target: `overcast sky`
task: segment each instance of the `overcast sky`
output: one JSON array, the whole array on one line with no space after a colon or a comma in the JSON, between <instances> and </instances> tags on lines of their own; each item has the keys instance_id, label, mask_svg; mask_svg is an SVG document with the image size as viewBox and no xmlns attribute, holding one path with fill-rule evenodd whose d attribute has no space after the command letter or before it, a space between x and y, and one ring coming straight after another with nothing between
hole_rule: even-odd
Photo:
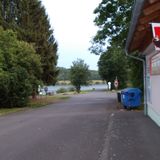
<instances>
[{"instance_id":1,"label":"overcast sky","mask_svg":"<svg viewBox=\"0 0 160 160\"><path fill-rule=\"evenodd\" d=\"M54 35L56 39L58 42L59 47L58 52L59 57L58 62L58 66L63 67L69 68L72 64L72 62L79 58L83 59L90 67L90 69L98 70L97 69L97 62L99 58L99 56L94 55L89 52L88 49L91 45L90 41L91 39L95 34L97 29L93 22L95 15L93 14L93 10L97 7L101 0L42 0L42 3L45 7L48 15L49 15L51 26L53 27L54 31Z\"/></svg>"}]
</instances>

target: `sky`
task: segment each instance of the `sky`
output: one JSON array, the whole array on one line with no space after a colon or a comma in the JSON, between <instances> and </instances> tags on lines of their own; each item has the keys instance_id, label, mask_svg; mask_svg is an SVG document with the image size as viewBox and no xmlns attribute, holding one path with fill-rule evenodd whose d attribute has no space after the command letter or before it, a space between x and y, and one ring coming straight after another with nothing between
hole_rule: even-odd
<instances>
[{"instance_id":1,"label":"sky","mask_svg":"<svg viewBox=\"0 0 160 160\"><path fill-rule=\"evenodd\" d=\"M89 69L96 70L98 70L97 64L99 57L99 56L90 53L90 51L88 50L91 45L90 41L91 41L92 37L96 34L97 28L94 24L93 20L94 20L95 16L93 13L94 10L98 5L101 1L102 0L42 0L42 4L45 6L47 14L48 14L50 22L51 25L54 30L54 36L58 43L58 56L59 54L58 62L58 66L61 67L70 68L70 65L71 67L73 61L77 60L78 58L83 59L85 63L89 65Z\"/></svg>"}]
</instances>

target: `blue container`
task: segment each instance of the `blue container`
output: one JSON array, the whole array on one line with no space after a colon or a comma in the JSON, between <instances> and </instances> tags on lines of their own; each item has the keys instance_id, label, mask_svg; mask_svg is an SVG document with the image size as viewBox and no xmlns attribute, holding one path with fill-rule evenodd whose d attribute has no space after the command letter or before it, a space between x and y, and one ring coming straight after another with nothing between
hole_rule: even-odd
<instances>
[{"instance_id":1,"label":"blue container","mask_svg":"<svg viewBox=\"0 0 160 160\"><path fill-rule=\"evenodd\" d=\"M127 108L136 108L140 106L141 104L141 99L142 93L140 89L136 88L127 88L121 91L121 101L124 107Z\"/></svg>"}]
</instances>

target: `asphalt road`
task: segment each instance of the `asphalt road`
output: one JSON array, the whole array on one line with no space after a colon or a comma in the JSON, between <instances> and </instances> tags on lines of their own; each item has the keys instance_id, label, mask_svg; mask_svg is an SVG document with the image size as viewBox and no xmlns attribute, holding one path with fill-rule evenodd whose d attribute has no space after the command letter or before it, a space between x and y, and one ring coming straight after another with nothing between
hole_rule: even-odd
<instances>
[{"instance_id":1,"label":"asphalt road","mask_svg":"<svg viewBox=\"0 0 160 160\"><path fill-rule=\"evenodd\" d=\"M0 117L0 160L160 160L160 128L152 121L147 117L145 117L141 111L128 111L118 108L117 109L116 93L95 92L87 94L74 96L68 100L52 105L38 109L14 114L6 116Z\"/></svg>"},{"instance_id":2,"label":"asphalt road","mask_svg":"<svg viewBox=\"0 0 160 160\"><path fill-rule=\"evenodd\" d=\"M115 103L115 95L108 95L102 92L93 92L93 93L75 96L63 102L45 107L43 108L25 112L18 113L6 116L0 118L0 160L100 160L103 149L104 142L110 115L112 114L112 110L116 110Z\"/></svg>"}]
</instances>

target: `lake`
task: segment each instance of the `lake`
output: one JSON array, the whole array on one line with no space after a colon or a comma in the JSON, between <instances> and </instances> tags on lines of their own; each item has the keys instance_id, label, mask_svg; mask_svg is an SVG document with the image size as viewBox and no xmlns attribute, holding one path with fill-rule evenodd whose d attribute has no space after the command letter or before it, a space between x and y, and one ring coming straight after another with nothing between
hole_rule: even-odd
<instances>
[{"instance_id":1,"label":"lake","mask_svg":"<svg viewBox=\"0 0 160 160\"><path fill-rule=\"evenodd\" d=\"M107 89L107 85L105 84L96 84L92 85L86 86L81 86L81 90L83 91L96 89L94 90L100 90ZM55 92L61 88L69 89L70 88L74 86L71 85L57 85L53 86L47 86L49 94L50 93L57 93ZM43 91L44 93L44 90Z\"/></svg>"}]
</instances>

